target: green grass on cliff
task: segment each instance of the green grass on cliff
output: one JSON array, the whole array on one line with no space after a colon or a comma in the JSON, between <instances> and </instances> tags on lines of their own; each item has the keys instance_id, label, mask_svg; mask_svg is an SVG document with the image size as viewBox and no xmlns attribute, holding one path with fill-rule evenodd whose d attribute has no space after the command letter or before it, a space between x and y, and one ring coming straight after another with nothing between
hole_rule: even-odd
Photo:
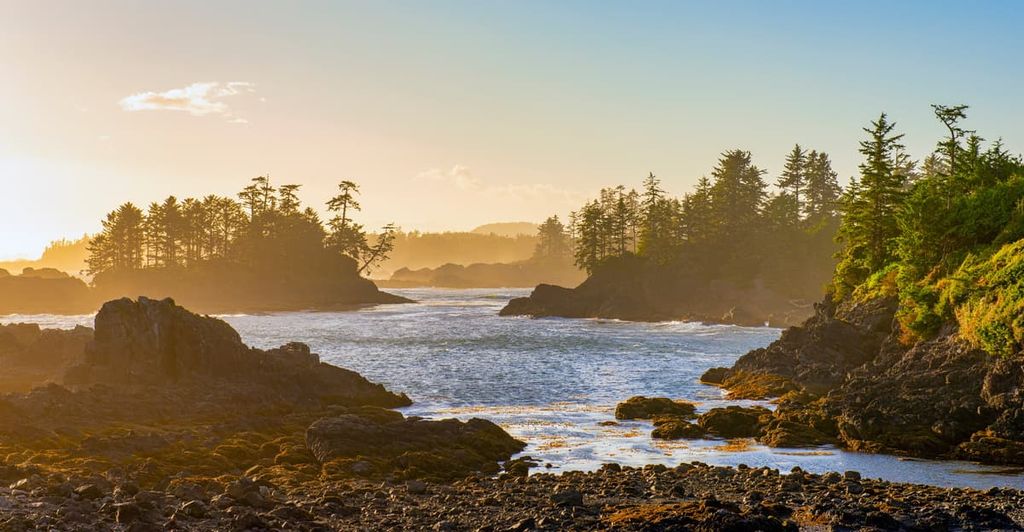
<instances>
[{"instance_id":1,"label":"green grass on cliff","mask_svg":"<svg viewBox=\"0 0 1024 532\"><path fill-rule=\"evenodd\" d=\"M950 274L943 276L931 275L917 280L908 273L906 268L896 263L874 274L854 291L853 298L859 302L882 297L898 297L900 305L897 315L904 343L911 344L933 336L944 323L955 320L959 327L960 336L974 346L996 356L1009 356L1024 348L1024 239L999 246L992 246L967 255L959 267Z\"/></svg>"},{"instance_id":2,"label":"green grass on cliff","mask_svg":"<svg viewBox=\"0 0 1024 532\"><path fill-rule=\"evenodd\" d=\"M943 291L946 298L955 305L952 309L959 324L961 336L973 344L995 355L1008 356L1021 349L1024 344L1024 239L1003 246L986 260L979 260L969 257L954 276L956 282L948 282Z\"/></svg>"}]
</instances>

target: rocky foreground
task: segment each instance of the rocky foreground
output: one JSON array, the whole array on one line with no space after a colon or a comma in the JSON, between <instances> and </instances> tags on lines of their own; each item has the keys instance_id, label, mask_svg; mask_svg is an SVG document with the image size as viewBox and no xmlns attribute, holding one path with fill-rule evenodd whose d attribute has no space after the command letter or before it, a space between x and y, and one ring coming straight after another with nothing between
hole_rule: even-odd
<instances>
[{"instance_id":1,"label":"rocky foreground","mask_svg":"<svg viewBox=\"0 0 1024 532\"><path fill-rule=\"evenodd\" d=\"M173 303L144 299L107 302L96 317L96 330L44 331L28 326L0 327L0 363L19 389L35 380L34 390L0 395L0 530L669 530L796 530L800 529L961 530L1024 529L1024 494L1016 490L952 490L867 480L852 472L818 475L741 467L735 469L693 464L626 469L610 464L593 473L527 474L534 464L527 458L511 459L526 446L487 420L430 420L404 416L394 409L411 401L350 371L325 364L303 344L293 343L269 351L250 348L222 321L193 314ZM623 404L616 416L684 420L695 415L692 405L661 399L638 398ZM741 417L729 415L693 425L717 435Z\"/></svg>"}]
</instances>

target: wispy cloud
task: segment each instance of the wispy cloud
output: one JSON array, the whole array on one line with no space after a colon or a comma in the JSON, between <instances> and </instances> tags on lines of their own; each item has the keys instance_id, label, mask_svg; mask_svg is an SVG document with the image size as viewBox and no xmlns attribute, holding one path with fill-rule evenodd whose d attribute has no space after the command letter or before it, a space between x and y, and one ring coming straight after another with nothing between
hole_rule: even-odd
<instances>
[{"instance_id":1,"label":"wispy cloud","mask_svg":"<svg viewBox=\"0 0 1024 532\"><path fill-rule=\"evenodd\" d=\"M152 91L138 93L125 97L119 102L122 109L130 112L155 110L182 111L194 116L222 116L234 123L247 123L246 119L235 116L223 99L243 93L255 92L254 83L237 82L195 82L183 88L177 88L159 92Z\"/></svg>"},{"instance_id":2,"label":"wispy cloud","mask_svg":"<svg viewBox=\"0 0 1024 532\"><path fill-rule=\"evenodd\" d=\"M450 170L443 170L436 168L419 173L416 177L417 180L451 184L461 190L476 190L482 187L482 182L476 177L472 173L469 168L463 165L457 164Z\"/></svg>"}]
</instances>

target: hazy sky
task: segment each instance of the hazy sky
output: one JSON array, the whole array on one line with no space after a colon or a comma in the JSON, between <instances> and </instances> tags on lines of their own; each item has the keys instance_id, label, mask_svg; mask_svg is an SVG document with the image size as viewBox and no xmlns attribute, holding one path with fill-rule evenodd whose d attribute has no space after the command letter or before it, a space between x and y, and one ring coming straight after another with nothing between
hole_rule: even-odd
<instances>
[{"instance_id":1,"label":"hazy sky","mask_svg":"<svg viewBox=\"0 0 1024 532\"><path fill-rule=\"evenodd\" d=\"M488 221L540 220L550 213L564 214L605 185L638 183L649 170L659 174L673 193L686 192L726 148L748 148L773 181L793 142L828 151L844 179L856 171L859 129L884 109L897 121L916 157L927 153L942 130L931 114L929 103L972 104L968 125L988 138L1004 137L1012 151L1024 148L1024 66L1024 2L793 2L397 1L375 2L103 2L0 1L0 257L37 254L48 240L97 230L101 216L125 200L144 205L168 195L234 194L254 176L268 172L275 181L303 183L302 199L319 207L341 178L363 184L363 220L369 227L393 221L408 229L466 229Z\"/></svg>"}]
</instances>

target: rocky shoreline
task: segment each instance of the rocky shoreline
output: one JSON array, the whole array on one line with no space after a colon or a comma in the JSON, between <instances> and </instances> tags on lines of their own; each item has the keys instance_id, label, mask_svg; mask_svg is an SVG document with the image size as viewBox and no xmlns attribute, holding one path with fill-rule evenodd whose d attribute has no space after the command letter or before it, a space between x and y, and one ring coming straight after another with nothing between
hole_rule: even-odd
<instances>
[{"instance_id":1,"label":"rocky shoreline","mask_svg":"<svg viewBox=\"0 0 1024 532\"><path fill-rule=\"evenodd\" d=\"M306 530L445 530L449 531L628 530L790 531L803 530L1024 530L1024 492L995 488L987 490L947 489L863 479L855 472L811 474L796 469L786 472L765 468L726 468L694 463L672 467L621 468L613 464L588 473L476 476L445 483L415 480L313 479L297 482L265 477L227 474L202 484L175 477L162 486L145 487L116 471L89 477L43 476L29 469L0 468L0 479L10 486L0 486L1 529L6 530Z\"/></svg>"},{"instance_id":2,"label":"rocky shoreline","mask_svg":"<svg viewBox=\"0 0 1024 532\"><path fill-rule=\"evenodd\" d=\"M594 472L529 473L535 462L517 455L526 446L487 420L431 420L404 416L393 409L411 401L350 371L325 364L303 344L293 343L271 350L252 349L223 321L190 313L169 300L110 301L97 313L95 330L45 331L29 326L0 327L0 364L23 372L19 387L35 381L35 389L0 394L0 530L608 530L796 530L800 529L945 530L1024 530L1024 492L1008 489L947 489L862 479L856 472L816 474L749 467L714 467L698 463L627 469L611 463ZM668 399L634 398L618 409L615 417L652 419L662 428L697 417L693 405ZM705 412L693 425L710 434L729 437L741 424L750 430L764 413L724 411L710 419ZM58 355L40 359L48 349Z\"/></svg>"},{"instance_id":3,"label":"rocky shoreline","mask_svg":"<svg viewBox=\"0 0 1024 532\"><path fill-rule=\"evenodd\" d=\"M897 306L894 300L884 299L836 304L827 300L816 307L816 314L803 325L786 330L778 341L740 357L732 368L713 368L701 380L724 388L732 398L760 399L775 398L778 408L760 421L758 438L768 445L793 447L834 443L853 450L943 459L957 459L1008 465L1024 465L1024 359L1019 355L999 358L972 347L959 337L955 324L947 324L936 337L905 346L894 318Z\"/></svg>"}]
</instances>

